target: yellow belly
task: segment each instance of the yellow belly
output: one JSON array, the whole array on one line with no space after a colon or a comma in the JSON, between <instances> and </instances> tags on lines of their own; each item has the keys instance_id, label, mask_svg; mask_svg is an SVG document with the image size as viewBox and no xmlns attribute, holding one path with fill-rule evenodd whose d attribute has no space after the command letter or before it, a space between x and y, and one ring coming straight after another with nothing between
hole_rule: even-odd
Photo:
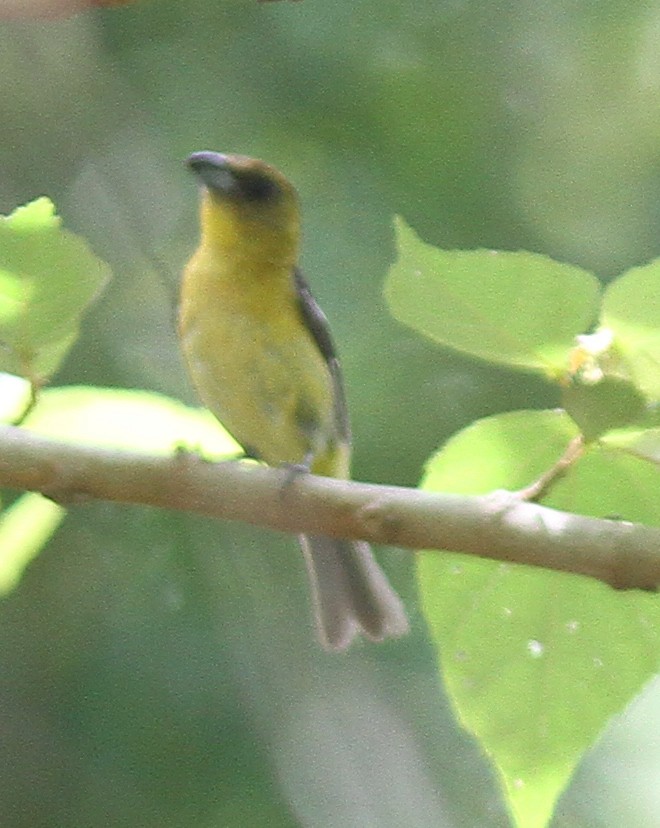
<instances>
[{"instance_id":1,"label":"yellow belly","mask_svg":"<svg viewBox=\"0 0 660 828\"><path fill-rule=\"evenodd\" d=\"M249 454L259 457L269 464L298 463L313 456L312 469L323 474L341 474L341 461L335 470L334 456L338 448L332 396L333 392L329 370L314 341L300 319L292 287L284 290L282 281L254 284L248 273L220 275L193 258L185 274L181 297L180 334L182 347L192 379L201 399Z\"/></svg>"}]
</instances>

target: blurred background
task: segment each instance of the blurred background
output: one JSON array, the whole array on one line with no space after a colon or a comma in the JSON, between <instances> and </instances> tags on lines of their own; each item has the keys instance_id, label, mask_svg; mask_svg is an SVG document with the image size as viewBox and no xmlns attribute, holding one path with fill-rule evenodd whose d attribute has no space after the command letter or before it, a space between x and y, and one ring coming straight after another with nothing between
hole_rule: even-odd
<instances>
[{"instance_id":1,"label":"blurred background","mask_svg":"<svg viewBox=\"0 0 660 828\"><path fill-rule=\"evenodd\" d=\"M355 439L354 474L361 480L414 486L429 455L456 430L490 412L557 405L555 391L540 382L446 353L393 322L380 290L394 252L391 218L400 213L426 241L445 247L530 249L591 269L605 280L660 254L660 2L654 0L470 2L466 0L308 0L260 4L253 0L147 0L54 22L0 20L0 212L45 194L54 200L68 227L83 235L114 270L114 280L84 321L84 331L56 382L151 389L194 404L173 331L178 272L196 243L196 186L181 163L192 150L213 149L259 156L281 168L298 187L304 207L304 267L342 353ZM507 826L508 820L488 761L453 718L416 605L412 555L395 550L378 552L410 610L414 633L400 642L379 647L362 644L343 656L327 656L315 644L303 567L294 541L258 529L97 502L73 509L63 527L0 608L0 823L7 828L58 827L375 826ZM657 777L660 755L658 694L650 687L587 757L559 807L553 826L646 826L660 824Z\"/></svg>"}]
</instances>

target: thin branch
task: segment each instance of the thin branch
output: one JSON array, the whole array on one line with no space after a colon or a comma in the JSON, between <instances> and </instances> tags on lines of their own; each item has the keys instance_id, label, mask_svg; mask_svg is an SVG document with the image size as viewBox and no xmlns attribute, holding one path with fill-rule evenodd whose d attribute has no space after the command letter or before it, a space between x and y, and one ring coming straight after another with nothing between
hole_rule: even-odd
<instances>
[{"instance_id":1,"label":"thin branch","mask_svg":"<svg viewBox=\"0 0 660 828\"><path fill-rule=\"evenodd\" d=\"M537 501L548 494L554 484L566 474L570 468L583 455L585 446L583 436L579 435L571 440L566 450L560 459L534 482L516 493L522 499L530 501Z\"/></svg>"},{"instance_id":2,"label":"thin branch","mask_svg":"<svg viewBox=\"0 0 660 828\"><path fill-rule=\"evenodd\" d=\"M584 517L557 511L525 501L506 491L478 497L428 493L410 489L342 481L302 474L291 480L290 471L240 462L209 463L191 453L156 456L57 442L13 426L0 427L0 487L40 492L68 506L91 498L186 511L214 517L241 521L286 532L306 532L351 538L415 549L445 549L507 562L513 562L590 576L618 588L655 590L660 584L660 530L642 525Z\"/></svg>"}]
</instances>

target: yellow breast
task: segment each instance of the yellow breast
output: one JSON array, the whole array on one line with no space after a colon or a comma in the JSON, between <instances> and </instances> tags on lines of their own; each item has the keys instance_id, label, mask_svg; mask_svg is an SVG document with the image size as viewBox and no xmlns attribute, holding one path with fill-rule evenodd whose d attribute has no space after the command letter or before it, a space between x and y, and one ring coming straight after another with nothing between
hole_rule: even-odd
<instances>
[{"instance_id":1,"label":"yellow breast","mask_svg":"<svg viewBox=\"0 0 660 828\"><path fill-rule=\"evenodd\" d=\"M328 465L328 453L333 454L336 442L331 379L327 366L299 313L291 273L253 255L235 255L219 259L212 251L201 247L187 266L182 287L179 331L184 353L192 379L203 402L251 455L257 456L269 464L298 463L313 455L318 461L312 465L323 473L333 473L320 468Z\"/></svg>"}]
</instances>

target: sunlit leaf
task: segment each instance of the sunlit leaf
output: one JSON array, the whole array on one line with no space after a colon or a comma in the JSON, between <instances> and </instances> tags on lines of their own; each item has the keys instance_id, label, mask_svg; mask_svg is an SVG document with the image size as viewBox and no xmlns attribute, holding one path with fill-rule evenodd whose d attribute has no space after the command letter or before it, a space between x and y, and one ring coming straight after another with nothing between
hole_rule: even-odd
<instances>
[{"instance_id":1,"label":"sunlit leaf","mask_svg":"<svg viewBox=\"0 0 660 828\"><path fill-rule=\"evenodd\" d=\"M654 401L660 400L660 258L645 266L632 269L611 284L603 297L602 324L613 331L615 348L625 361L631 379Z\"/></svg>"},{"instance_id":2,"label":"sunlit leaf","mask_svg":"<svg viewBox=\"0 0 660 828\"><path fill-rule=\"evenodd\" d=\"M588 578L511 564L501 564L460 554L427 552L419 556L418 577L422 603L449 693L462 724L473 733L496 766L514 819L519 828L542 828L549 823L557 800L578 763L612 717L628 703L656 671L660 623L660 605L656 596L638 592L619 592ZM578 431L562 412L518 412L477 422L453 438L429 463L423 486L430 490L477 494L500 488L519 490L552 466ZM590 514L660 524L657 468L638 459L593 445L554 487L544 505Z\"/></svg>"},{"instance_id":3,"label":"sunlit leaf","mask_svg":"<svg viewBox=\"0 0 660 828\"><path fill-rule=\"evenodd\" d=\"M76 338L82 313L110 276L109 268L91 252L84 240L63 229L52 203L46 198L41 198L0 219L0 369L38 381L48 378L57 368Z\"/></svg>"},{"instance_id":4,"label":"sunlit leaf","mask_svg":"<svg viewBox=\"0 0 660 828\"><path fill-rule=\"evenodd\" d=\"M577 267L559 263L545 256L525 252L440 250L424 242L399 218L396 223L398 258L389 273L385 290L390 309L397 319L444 345L486 360L541 372L552 377L559 377L565 372L569 353L575 338L592 324L597 314L599 298L598 282L593 275Z\"/></svg>"},{"instance_id":5,"label":"sunlit leaf","mask_svg":"<svg viewBox=\"0 0 660 828\"><path fill-rule=\"evenodd\" d=\"M166 454L178 449L187 449L201 452L209 457L231 457L241 453L241 449L208 410L188 407L179 402L155 393L129 390L71 386L44 391L37 406L24 423L25 427L48 436L88 444Z\"/></svg>"},{"instance_id":6,"label":"sunlit leaf","mask_svg":"<svg viewBox=\"0 0 660 828\"><path fill-rule=\"evenodd\" d=\"M31 393L29 382L22 378L14 375L0 372L0 422L4 423L8 423L12 422L21 415L26 408L29 402Z\"/></svg>"},{"instance_id":7,"label":"sunlit leaf","mask_svg":"<svg viewBox=\"0 0 660 828\"><path fill-rule=\"evenodd\" d=\"M38 554L64 518L67 510L52 501L36 493L29 493L22 496L9 507L0 512L0 595L6 594L16 586L29 562Z\"/></svg>"}]
</instances>

